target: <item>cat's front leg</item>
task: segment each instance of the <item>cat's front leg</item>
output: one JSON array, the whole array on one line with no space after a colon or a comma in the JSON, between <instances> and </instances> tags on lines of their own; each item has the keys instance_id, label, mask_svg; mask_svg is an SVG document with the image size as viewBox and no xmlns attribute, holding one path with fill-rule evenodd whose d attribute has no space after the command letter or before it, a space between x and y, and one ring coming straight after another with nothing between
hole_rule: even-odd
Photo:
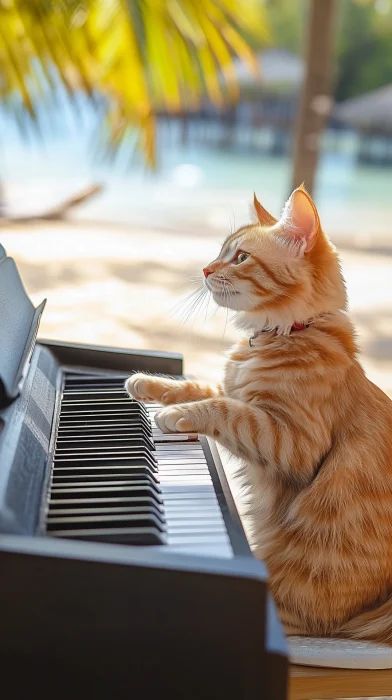
<instances>
[{"instance_id":1,"label":"cat's front leg","mask_svg":"<svg viewBox=\"0 0 392 700\"><path fill-rule=\"evenodd\" d=\"M279 472L281 476L288 475L293 482L297 477L300 483L305 483L314 473L314 467L328 448L321 434L309 433L308 426L301 426L293 422L290 414L282 411L266 411L261 407L248 404L228 397L224 396L185 404L180 404L161 409L155 416L155 421L162 432L194 432L213 437L236 456L260 467ZM315 435L317 439L317 448L314 443Z\"/></svg>"},{"instance_id":2,"label":"cat's front leg","mask_svg":"<svg viewBox=\"0 0 392 700\"><path fill-rule=\"evenodd\" d=\"M154 402L160 403L164 405L200 400L220 395L220 387L214 387L206 383L190 380L181 381L168 378L140 373L135 373L126 380L125 387L126 391L134 398L139 401Z\"/></svg>"},{"instance_id":3,"label":"cat's front leg","mask_svg":"<svg viewBox=\"0 0 392 700\"><path fill-rule=\"evenodd\" d=\"M268 438L269 421L263 411L252 407L240 401L226 397L220 397L186 404L180 404L159 410L155 417L155 421L162 432L195 432L215 438L235 455L250 461L264 462L271 459L271 449Z\"/></svg>"}]
</instances>

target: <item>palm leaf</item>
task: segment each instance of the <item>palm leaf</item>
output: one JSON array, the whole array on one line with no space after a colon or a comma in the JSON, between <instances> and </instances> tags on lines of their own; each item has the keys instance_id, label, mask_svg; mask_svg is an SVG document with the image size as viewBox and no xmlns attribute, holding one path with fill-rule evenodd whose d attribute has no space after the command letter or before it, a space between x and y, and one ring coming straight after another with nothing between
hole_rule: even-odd
<instances>
[{"instance_id":1,"label":"palm leaf","mask_svg":"<svg viewBox=\"0 0 392 700\"><path fill-rule=\"evenodd\" d=\"M0 100L6 109L23 111L33 124L38 125L38 106L56 96L59 84L63 86L75 105L81 92L94 101L99 95L104 106L104 120L108 144L114 156L127 142L131 133L139 132L139 144L149 165L155 164L155 114L162 108L174 113L198 106L206 95L217 107L239 96L235 79L235 58L239 57L248 63L252 70L258 70L254 50L268 40L266 11L258 0L138 0L0 0Z\"/></svg>"}]
</instances>

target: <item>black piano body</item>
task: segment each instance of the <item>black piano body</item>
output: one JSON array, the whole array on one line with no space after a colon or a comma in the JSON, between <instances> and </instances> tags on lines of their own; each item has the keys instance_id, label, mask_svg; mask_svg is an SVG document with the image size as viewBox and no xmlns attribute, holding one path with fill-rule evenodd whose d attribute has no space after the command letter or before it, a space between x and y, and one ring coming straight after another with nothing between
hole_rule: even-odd
<instances>
[{"instance_id":1,"label":"black piano body","mask_svg":"<svg viewBox=\"0 0 392 700\"><path fill-rule=\"evenodd\" d=\"M155 697L157 693L169 698L208 698L285 700L288 662L284 636L268 590L266 568L251 555L215 445L205 438L164 436L154 427L152 410L129 400L122 389L124 377L137 370L182 376L181 355L133 351L36 340L43 305L35 309L25 293L16 266L0 246L0 668L3 688L12 683L12 697L71 697L124 698Z\"/></svg>"}]
</instances>

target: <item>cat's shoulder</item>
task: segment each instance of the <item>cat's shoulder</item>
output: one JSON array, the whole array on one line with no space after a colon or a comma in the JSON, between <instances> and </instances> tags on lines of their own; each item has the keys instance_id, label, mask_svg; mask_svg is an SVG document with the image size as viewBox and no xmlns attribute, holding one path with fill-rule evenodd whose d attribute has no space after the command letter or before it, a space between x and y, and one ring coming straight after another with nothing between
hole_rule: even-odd
<instances>
[{"instance_id":1,"label":"cat's shoulder","mask_svg":"<svg viewBox=\"0 0 392 700\"><path fill-rule=\"evenodd\" d=\"M226 355L227 360L233 362L238 362L240 363L245 362L255 355L255 349L251 345L249 341L249 337L244 336L238 340L227 350Z\"/></svg>"}]
</instances>

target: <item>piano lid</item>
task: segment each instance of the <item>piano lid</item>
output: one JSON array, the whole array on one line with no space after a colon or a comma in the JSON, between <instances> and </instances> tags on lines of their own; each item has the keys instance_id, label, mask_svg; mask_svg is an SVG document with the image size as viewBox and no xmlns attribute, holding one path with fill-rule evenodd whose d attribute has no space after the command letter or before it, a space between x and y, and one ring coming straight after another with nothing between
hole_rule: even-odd
<instances>
[{"instance_id":1,"label":"piano lid","mask_svg":"<svg viewBox=\"0 0 392 700\"><path fill-rule=\"evenodd\" d=\"M19 394L34 347L40 320L46 301L46 299L35 309L25 291L14 260L6 255L4 248L0 244L0 409L13 401Z\"/></svg>"}]
</instances>

